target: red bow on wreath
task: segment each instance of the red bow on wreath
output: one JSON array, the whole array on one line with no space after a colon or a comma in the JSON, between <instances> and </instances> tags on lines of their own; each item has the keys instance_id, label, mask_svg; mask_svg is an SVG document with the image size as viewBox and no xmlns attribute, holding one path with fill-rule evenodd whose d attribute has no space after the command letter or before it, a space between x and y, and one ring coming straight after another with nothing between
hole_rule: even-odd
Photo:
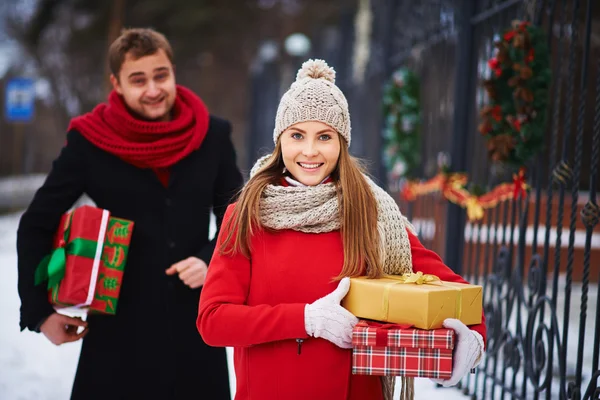
<instances>
[{"instance_id":1,"label":"red bow on wreath","mask_svg":"<svg viewBox=\"0 0 600 400\"><path fill-rule=\"evenodd\" d=\"M489 67L493 70L497 77L500 77L502 73L502 68L500 63L498 59L496 58L491 58L488 62Z\"/></svg>"},{"instance_id":2,"label":"red bow on wreath","mask_svg":"<svg viewBox=\"0 0 600 400\"><path fill-rule=\"evenodd\" d=\"M525 168L521 166L518 173L513 175L513 185L514 183L513 198L518 200L522 196L523 200L526 196L528 187L525 180Z\"/></svg>"}]
</instances>

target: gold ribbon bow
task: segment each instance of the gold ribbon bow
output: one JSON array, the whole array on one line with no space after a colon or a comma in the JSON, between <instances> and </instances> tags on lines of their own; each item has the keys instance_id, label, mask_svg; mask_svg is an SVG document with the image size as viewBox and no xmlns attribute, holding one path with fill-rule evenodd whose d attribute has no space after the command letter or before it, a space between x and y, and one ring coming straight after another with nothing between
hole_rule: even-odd
<instances>
[{"instance_id":1,"label":"gold ribbon bow","mask_svg":"<svg viewBox=\"0 0 600 400\"><path fill-rule=\"evenodd\" d=\"M431 274L424 274L420 271L415 273L406 273L402 275L398 276L389 275L385 277L396 280L401 283L410 284L416 284L420 285L425 284L436 284L441 285L441 279L435 275Z\"/></svg>"},{"instance_id":2,"label":"gold ribbon bow","mask_svg":"<svg viewBox=\"0 0 600 400\"><path fill-rule=\"evenodd\" d=\"M388 321L389 309L389 295L392 287L398 284L414 284L421 285L426 284L443 286L443 283L438 276L431 274L424 274L420 271L415 273L406 273L402 275L385 275L386 278L396 281L386 284L384 288L382 310L382 314L380 320L384 321ZM457 291L455 318L460 319L462 312L462 293L459 289L451 288Z\"/></svg>"},{"instance_id":3,"label":"gold ribbon bow","mask_svg":"<svg viewBox=\"0 0 600 400\"><path fill-rule=\"evenodd\" d=\"M468 219L471 221L478 221L484 218L484 210L477 197L471 196L466 200L465 205L466 206Z\"/></svg>"}]
</instances>

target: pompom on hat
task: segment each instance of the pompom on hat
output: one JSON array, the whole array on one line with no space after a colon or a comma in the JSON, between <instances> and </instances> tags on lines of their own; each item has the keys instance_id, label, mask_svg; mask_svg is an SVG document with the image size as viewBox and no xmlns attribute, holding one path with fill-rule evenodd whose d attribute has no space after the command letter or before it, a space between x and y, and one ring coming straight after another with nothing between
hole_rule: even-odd
<instances>
[{"instance_id":1,"label":"pompom on hat","mask_svg":"<svg viewBox=\"0 0 600 400\"><path fill-rule=\"evenodd\" d=\"M349 147L351 140L351 126L347 100L342 92L335 84L335 70L323 60L311 59L304 63L298 72L295 81L287 92L282 97L277 110L273 139L275 144L284 130L297 123L309 121L317 121L325 123L335 129L346 141Z\"/></svg>"}]
</instances>

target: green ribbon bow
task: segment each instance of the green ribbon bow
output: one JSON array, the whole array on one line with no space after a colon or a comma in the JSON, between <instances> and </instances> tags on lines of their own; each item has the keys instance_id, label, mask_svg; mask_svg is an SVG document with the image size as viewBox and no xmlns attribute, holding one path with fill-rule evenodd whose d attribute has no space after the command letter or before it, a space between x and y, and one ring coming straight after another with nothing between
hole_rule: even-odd
<instances>
[{"instance_id":1,"label":"green ribbon bow","mask_svg":"<svg viewBox=\"0 0 600 400\"><path fill-rule=\"evenodd\" d=\"M48 255L46 255L38 265L35 272L35 285L39 285L47 281L47 288L50 289L57 285L64 278L66 265L67 255L74 255L94 259L97 247L97 242L87 239L77 238L69 242L70 230L72 217L71 213L60 245Z\"/></svg>"}]
</instances>

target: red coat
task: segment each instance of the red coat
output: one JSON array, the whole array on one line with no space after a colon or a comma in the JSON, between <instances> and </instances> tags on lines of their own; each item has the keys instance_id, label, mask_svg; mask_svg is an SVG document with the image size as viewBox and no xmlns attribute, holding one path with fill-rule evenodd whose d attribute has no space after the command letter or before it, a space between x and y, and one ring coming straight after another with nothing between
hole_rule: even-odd
<instances>
[{"instance_id":1,"label":"red coat","mask_svg":"<svg viewBox=\"0 0 600 400\"><path fill-rule=\"evenodd\" d=\"M234 346L234 362L237 381L236 400L256 399L263 400L344 400L383 399L379 377L351 375L351 350L342 349L325 340L307 337L304 324L304 306L335 290L337 283L331 280L340 273L343 262L342 240L339 231L317 234L311 234L288 230L273 232L260 231L251 239L252 253L250 261L239 254L233 257L214 254L201 296L197 326L205 342L212 346ZM443 264L436 254L423 248L415 236L410 234L413 258L414 270L438 275L442 280L465 282ZM225 213L224 224L231 217L233 205ZM485 325L473 327L485 337ZM296 339L303 339L300 349ZM218 247L223 237L219 237Z\"/></svg>"}]
</instances>

